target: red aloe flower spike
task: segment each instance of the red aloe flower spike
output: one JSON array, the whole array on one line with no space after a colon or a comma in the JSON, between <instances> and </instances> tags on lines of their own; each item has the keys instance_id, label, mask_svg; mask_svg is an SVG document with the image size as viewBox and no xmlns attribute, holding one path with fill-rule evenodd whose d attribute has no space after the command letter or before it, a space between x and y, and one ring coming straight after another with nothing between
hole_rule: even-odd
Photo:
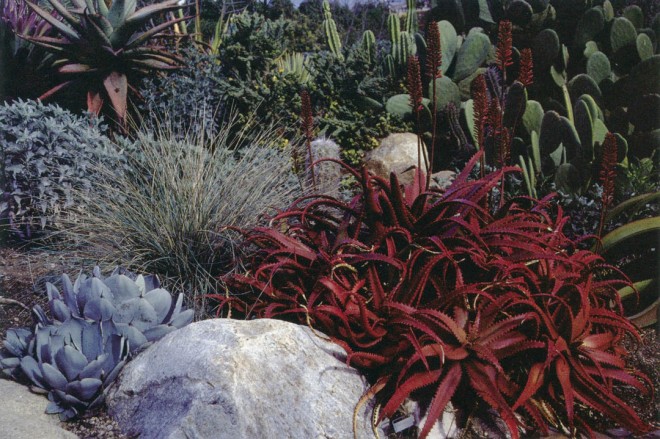
<instances>
[{"instance_id":1,"label":"red aloe flower spike","mask_svg":"<svg viewBox=\"0 0 660 439\"><path fill-rule=\"evenodd\" d=\"M530 86L533 82L533 61L532 52L530 48L524 48L521 52L519 67L519 72L518 81L522 83L526 87Z\"/></svg>"},{"instance_id":2,"label":"red aloe flower spike","mask_svg":"<svg viewBox=\"0 0 660 439\"><path fill-rule=\"evenodd\" d=\"M485 77L483 74L477 77L471 84L473 101L474 123L474 138L477 139L477 149L484 149L485 129L484 119L487 114L489 105L488 102L487 87ZM483 178L484 172L484 157L482 154L481 159L481 175Z\"/></svg>"},{"instance_id":3,"label":"red aloe flower spike","mask_svg":"<svg viewBox=\"0 0 660 439\"><path fill-rule=\"evenodd\" d=\"M603 187L602 192L601 217L597 236L601 237L603 232L605 216L606 212L613 201L614 197L617 157L617 142L616 138L613 134L608 132L605 137L602 147L602 157L599 175L599 179Z\"/></svg>"},{"instance_id":4,"label":"red aloe flower spike","mask_svg":"<svg viewBox=\"0 0 660 439\"><path fill-rule=\"evenodd\" d=\"M426 153L421 139L420 126L420 112L423 108L423 97L421 77L421 71L418 56L409 56L407 64L407 83L410 96L410 103L417 120L418 138L418 169L422 169L421 158L423 154L426 167L426 173L430 174L429 164L426 158Z\"/></svg>"},{"instance_id":5,"label":"red aloe flower spike","mask_svg":"<svg viewBox=\"0 0 660 439\"><path fill-rule=\"evenodd\" d=\"M440 70L442 63L441 39L439 30L438 23L431 19L427 28L426 40L427 46L426 73L427 78L431 80L442 77L442 70Z\"/></svg>"},{"instance_id":6,"label":"red aloe flower spike","mask_svg":"<svg viewBox=\"0 0 660 439\"><path fill-rule=\"evenodd\" d=\"M512 64L512 26L510 21L506 20L502 20L499 24L498 37L498 41L496 53L497 63L503 75L503 81L506 85L506 68Z\"/></svg>"},{"instance_id":7,"label":"red aloe flower spike","mask_svg":"<svg viewBox=\"0 0 660 439\"><path fill-rule=\"evenodd\" d=\"M508 128L502 128L502 129L498 138L499 163L501 167L505 166L509 163L510 159L510 155L511 137Z\"/></svg>"},{"instance_id":8,"label":"red aloe flower spike","mask_svg":"<svg viewBox=\"0 0 660 439\"><path fill-rule=\"evenodd\" d=\"M421 111L423 107L422 102L423 97L420 67L418 56L409 56L407 64L408 67L407 72L407 84L410 95L410 103L415 113Z\"/></svg>"},{"instance_id":9,"label":"red aloe flower spike","mask_svg":"<svg viewBox=\"0 0 660 439\"><path fill-rule=\"evenodd\" d=\"M313 132L314 124L312 110L311 99L308 91L303 89L300 95L302 104L301 115L301 122L303 134L305 138L312 183L315 188L316 184L313 159L311 148L311 144L313 136Z\"/></svg>"},{"instance_id":10,"label":"red aloe flower spike","mask_svg":"<svg viewBox=\"0 0 660 439\"><path fill-rule=\"evenodd\" d=\"M426 37L427 45L426 74L427 78L431 81L432 87L431 100L432 98L432 139L430 147L430 168L433 168L437 126L437 103L436 99L437 93L437 85L435 79L442 77L442 69L441 71L442 57L441 38L438 23L431 18L427 27L427 33ZM426 187L428 188L430 185L432 169L427 169Z\"/></svg>"}]
</instances>

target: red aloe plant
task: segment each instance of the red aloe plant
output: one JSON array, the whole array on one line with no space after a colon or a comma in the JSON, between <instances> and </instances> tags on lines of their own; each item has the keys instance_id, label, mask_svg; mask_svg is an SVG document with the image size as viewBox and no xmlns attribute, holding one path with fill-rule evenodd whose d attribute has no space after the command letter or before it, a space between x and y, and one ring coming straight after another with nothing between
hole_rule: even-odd
<instances>
[{"instance_id":1,"label":"red aloe plant","mask_svg":"<svg viewBox=\"0 0 660 439\"><path fill-rule=\"evenodd\" d=\"M578 404L589 406L637 433L649 429L615 393L615 383L622 383L649 394L650 384L642 374L626 369L625 352L619 341L627 334L638 335L622 315L616 292L627 280L595 254L579 249L561 232L566 222L560 208L555 219L548 213L549 199L534 202L530 209L510 199L494 213L483 206L505 174L514 170L507 167L473 182L468 177L484 152L478 153L444 193L424 190L423 179L415 178L410 186L402 187L394 174L388 180L348 168L363 190L348 203L326 196L305 197L272 219L270 226L244 231L248 247L254 251L242 261L249 272L228 274L224 279L232 295L212 295L220 312L243 318L272 317L308 325L326 334L347 351L347 363L360 369L372 384L371 392L382 406L378 418L391 417L406 398L418 399L428 414L420 436L425 438L449 401L471 412L476 407L496 409L515 438L520 437L519 428L547 431L550 426L590 433L589 420L574 410Z\"/></svg>"}]
</instances>

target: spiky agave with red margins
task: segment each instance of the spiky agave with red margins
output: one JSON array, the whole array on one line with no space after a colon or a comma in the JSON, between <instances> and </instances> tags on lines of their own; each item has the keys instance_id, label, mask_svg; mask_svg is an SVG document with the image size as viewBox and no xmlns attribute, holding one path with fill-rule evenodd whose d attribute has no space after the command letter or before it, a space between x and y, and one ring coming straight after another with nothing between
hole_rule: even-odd
<instances>
[{"instance_id":1,"label":"spiky agave with red margins","mask_svg":"<svg viewBox=\"0 0 660 439\"><path fill-rule=\"evenodd\" d=\"M481 155L476 155L446 191L422 191L419 177L410 186L402 187L394 174L388 181L367 172L350 170L360 182L362 191L347 204L329 196L314 196L300 200L272 220L270 227L261 227L243 232L253 251L243 262L249 271L224 277L231 294L211 296L218 302L218 312L236 317L278 318L309 325L331 337L348 352L347 362L361 370L372 383L371 393L381 405L379 418L391 417L406 398L418 399L427 410L427 420L420 435L425 438L449 401L470 411L482 401L499 412L515 439L523 428L547 432L550 425L571 434L592 431L581 407L589 406L637 433L650 428L614 393L616 383L633 386L648 395L653 389L644 375L625 368L625 351L619 343L626 334L639 337L634 327L623 317L616 290L628 281L594 253L578 249L561 231L567 219L559 211L555 219L549 214L549 200L509 200L493 213L488 207L491 191L512 168L506 168L471 182L468 177Z\"/></svg>"},{"instance_id":2,"label":"spiky agave with red margins","mask_svg":"<svg viewBox=\"0 0 660 439\"><path fill-rule=\"evenodd\" d=\"M148 22L157 19L160 14L182 8L178 0L167 0L137 9L137 0L72 0L70 9L58 0L47 0L59 17L54 16L38 5L36 1L24 0L28 7L51 26L58 36L54 37L36 34L20 36L54 54L53 65L63 78L68 78L39 97L44 100L63 89L77 84L87 90L87 111L98 114L102 108L104 100L108 98L121 124L125 121L127 109L127 96L137 78L154 71L174 69L183 65L183 60L152 41L163 36L163 32L184 18L168 20L145 30Z\"/></svg>"}]
</instances>

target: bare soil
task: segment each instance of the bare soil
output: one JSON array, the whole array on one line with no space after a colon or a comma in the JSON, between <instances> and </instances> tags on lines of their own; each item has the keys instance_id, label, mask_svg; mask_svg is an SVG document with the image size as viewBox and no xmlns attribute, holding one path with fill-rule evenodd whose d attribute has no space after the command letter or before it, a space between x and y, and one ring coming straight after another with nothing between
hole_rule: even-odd
<instances>
[{"instance_id":1,"label":"bare soil","mask_svg":"<svg viewBox=\"0 0 660 439\"><path fill-rule=\"evenodd\" d=\"M62 273L66 273L74 280L82 268L89 273L94 265L91 261L84 261L73 255L66 255L48 250L32 249L4 248L0 247L0 339L4 337L6 330L13 327L24 327L33 325L31 310L37 304L47 309L46 283L50 282L59 286ZM648 376L656 390L660 390L660 344L655 327L641 331L642 341L640 345L630 340L626 340L626 346L630 352L630 366L639 370ZM108 415L104 405L73 421L64 423L64 427L83 438L118 439L127 439ZM660 398L656 397L655 402L648 398L640 398L637 392L626 388L621 388L616 391L625 401L629 403L644 420L660 428ZM619 430L607 420L592 412L596 426L610 437L626 437L625 432ZM113 267L101 267L105 273ZM657 430L652 437L660 437Z\"/></svg>"}]
</instances>

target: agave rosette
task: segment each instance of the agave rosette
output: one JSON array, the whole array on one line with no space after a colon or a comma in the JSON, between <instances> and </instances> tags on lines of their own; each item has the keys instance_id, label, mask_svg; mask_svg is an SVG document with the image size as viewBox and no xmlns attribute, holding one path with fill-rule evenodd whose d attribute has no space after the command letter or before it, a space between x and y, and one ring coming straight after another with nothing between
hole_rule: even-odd
<instances>
[{"instance_id":1,"label":"agave rosette","mask_svg":"<svg viewBox=\"0 0 660 439\"><path fill-rule=\"evenodd\" d=\"M24 38L55 54L56 58L53 65L63 77L71 77L45 93L40 99L46 99L56 92L77 82L82 82L87 88L87 100L88 110L98 114L102 107L105 93L110 100L115 112L121 121L125 120L129 85L133 79L154 70L166 70L181 67L182 60L159 45L153 44L153 39L162 37L164 31L186 18L172 19L145 30L147 23L163 13L181 8L178 0L171 0L137 9L137 0L113 0L109 6L104 0L72 0L73 9L67 9L59 0L47 0L61 18L56 18L49 12L32 2L26 0L26 4L45 21L51 25L58 36L32 35Z\"/></svg>"},{"instance_id":2,"label":"agave rosette","mask_svg":"<svg viewBox=\"0 0 660 439\"><path fill-rule=\"evenodd\" d=\"M174 301L169 292L161 288L155 275L138 276L118 267L109 277L103 279L98 266L91 277L81 274L73 284L67 275L63 275L61 292L52 284L47 284L51 320L38 305L33 310L37 323L33 332L25 328L13 328L8 331L0 353L0 371L16 379L27 378L35 391L48 394L49 402L47 413L57 413L62 420L70 419L103 401L103 390L112 383L127 360L140 349L170 332L191 322L193 318L193 310L182 310L183 294Z\"/></svg>"}]
</instances>

